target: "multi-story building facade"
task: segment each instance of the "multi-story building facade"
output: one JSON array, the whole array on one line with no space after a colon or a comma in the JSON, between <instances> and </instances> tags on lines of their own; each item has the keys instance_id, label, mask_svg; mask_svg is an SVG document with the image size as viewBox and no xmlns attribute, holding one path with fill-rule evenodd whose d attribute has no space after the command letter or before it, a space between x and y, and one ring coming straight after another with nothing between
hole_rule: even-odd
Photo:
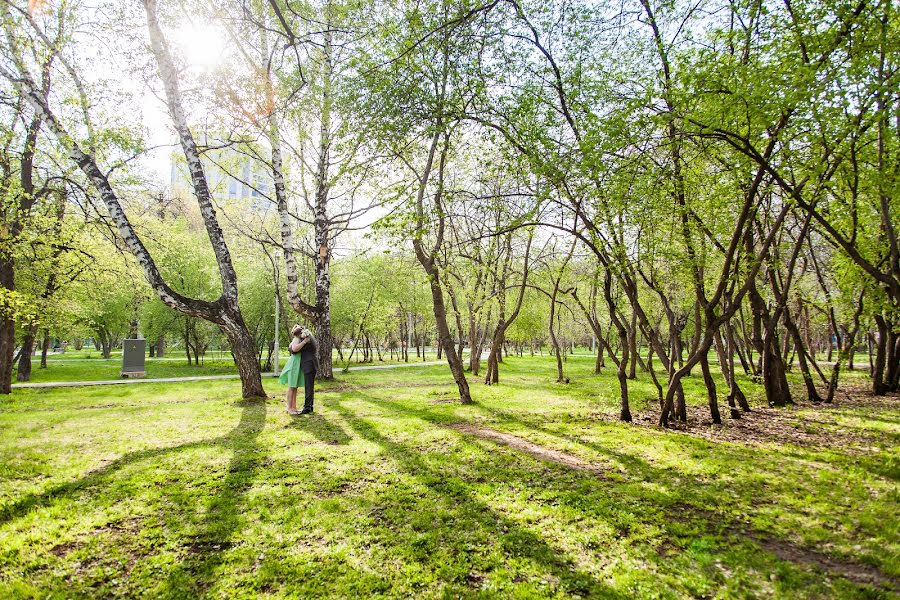
<instances>
[{"instance_id":1,"label":"multi-story building facade","mask_svg":"<svg viewBox=\"0 0 900 600\"><path fill-rule=\"evenodd\" d=\"M207 148L201 155L207 180L213 198L220 203L237 200L250 201L251 207L263 209L269 205L269 197L273 190L272 177L265 164L254 156L268 156L268 151L255 143L252 148L247 143L233 143L200 134L197 138L198 144ZM181 152L173 152L170 161L170 174L171 194L173 198L187 199L193 196L193 187L184 156Z\"/></svg>"}]
</instances>

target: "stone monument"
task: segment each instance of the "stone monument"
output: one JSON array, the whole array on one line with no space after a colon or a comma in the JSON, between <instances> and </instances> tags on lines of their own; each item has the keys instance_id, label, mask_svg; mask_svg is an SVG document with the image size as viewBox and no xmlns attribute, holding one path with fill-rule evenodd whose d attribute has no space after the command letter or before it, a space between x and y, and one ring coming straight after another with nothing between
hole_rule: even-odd
<instances>
[{"instance_id":1,"label":"stone monument","mask_svg":"<svg viewBox=\"0 0 900 600\"><path fill-rule=\"evenodd\" d=\"M145 361L146 339L125 339L123 342L123 354L121 376L124 378L140 378L145 377Z\"/></svg>"}]
</instances>

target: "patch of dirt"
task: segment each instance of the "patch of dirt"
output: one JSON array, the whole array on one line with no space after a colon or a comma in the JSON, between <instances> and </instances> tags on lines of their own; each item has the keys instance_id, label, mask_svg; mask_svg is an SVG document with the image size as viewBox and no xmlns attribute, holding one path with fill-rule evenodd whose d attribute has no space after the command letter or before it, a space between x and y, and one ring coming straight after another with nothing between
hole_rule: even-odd
<instances>
[{"instance_id":1,"label":"patch of dirt","mask_svg":"<svg viewBox=\"0 0 900 600\"><path fill-rule=\"evenodd\" d=\"M429 401L428 403L431 405L435 405L459 403L458 397L453 396L455 397L437 398Z\"/></svg>"},{"instance_id":2,"label":"patch of dirt","mask_svg":"<svg viewBox=\"0 0 900 600\"><path fill-rule=\"evenodd\" d=\"M140 552L135 551L128 542L129 538L138 534L142 527L143 517L130 517L102 526L82 535L76 540L56 545L50 549L51 553L60 558L64 558L85 545L85 539L98 535L106 535L112 537L114 545L127 555L127 563L115 562L117 566L123 569L125 575L129 574L141 556ZM111 559L99 556L90 556L86 561L79 563L78 571L86 571Z\"/></svg>"},{"instance_id":3,"label":"patch of dirt","mask_svg":"<svg viewBox=\"0 0 900 600\"><path fill-rule=\"evenodd\" d=\"M195 540L185 545L185 547L191 555L207 555L211 553L216 553L226 551L232 548L234 544L228 541L202 540Z\"/></svg>"},{"instance_id":4,"label":"patch of dirt","mask_svg":"<svg viewBox=\"0 0 900 600\"><path fill-rule=\"evenodd\" d=\"M900 591L900 580L884 574L874 566L832 557L811 549L804 548L786 540L769 538L752 532L733 530L734 535L747 537L781 560L814 568L828 573L837 575L859 585L865 585L887 589L894 592Z\"/></svg>"},{"instance_id":5,"label":"patch of dirt","mask_svg":"<svg viewBox=\"0 0 900 600\"><path fill-rule=\"evenodd\" d=\"M718 442L725 441L757 446L769 444L789 444L813 450L839 449L843 452L856 455L879 451L878 442L884 443L886 433L852 427L840 422L846 409L865 409L872 412L866 416L877 416L879 412L900 411L900 396L874 397L870 391L859 389L843 394L830 404L814 404L802 401L785 408L753 407L750 413L742 413L739 419L731 418L729 409L720 397L721 426L712 424L707 406L687 406L687 422L670 421L670 429ZM634 416L634 425L656 428L659 414L657 406ZM619 422L615 414L595 413L592 418L609 422Z\"/></svg>"},{"instance_id":6,"label":"patch of dirt","mask_svg":"<svg viewBox=\"0 0 900 600\"><path fill-rule=\"evenodd\" d=\"M492 429L467 423L454 423L445 425L451 429L497 443L505 445L519 451L524 452L542 460L549 461L572 469L589 472L604 479L607 469L603 466L585 461L577 456L539 445L517 436Z\"/></svg>"},{"instance_id":7,"label":"patch of dirt","mask_svg":"<svg viewBox=\"0 0 900 600\"><path fill-rule=\"evenodd\" d=\"M61 558L64 557L79 547L79 542L75 541L63 543L55 546L50 549L51 554Z\"/></svg>"}]
</instances>

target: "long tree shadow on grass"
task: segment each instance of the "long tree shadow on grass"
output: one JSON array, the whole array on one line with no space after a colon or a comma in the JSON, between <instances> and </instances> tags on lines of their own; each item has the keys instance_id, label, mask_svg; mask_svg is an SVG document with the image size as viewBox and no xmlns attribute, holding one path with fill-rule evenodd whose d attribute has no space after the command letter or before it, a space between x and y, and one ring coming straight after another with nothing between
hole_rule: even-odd
<instances>
[{"instance_id":1,"label":"long tree shadow on grass","mask_svg":"<svg viewBox=\"0 0 900 600\"><path fill-rule=\"evenodd\" d=\"M485 503L474 498L466 483L455 479L435 470L424 460L419 452L391 440L380 433L375 426L340 404L340 399L328 402L361 438L377 444L406 471L435 494L448 500L450 505L454 507L454 519L464 526L457 531L460 541L474 535L471 526L478 526L489 539L496 540L506 559L525 558L559 581L563 592L589 597L625 598L621 593L595 578L592 574L578 569L573 561L565 556L563 552L551 546L538 535L520 526L516 521L493 510ZM466 585L465 581L455 581L456 585Z\"/></svg>"},{"instance_id":2,"label":"long tree shadow on grass","mask_svg":"<svg viewBox=\"0 0 900 600\"><path fill-rule=\"evenodd\" d=\"M557 439L589 448L622 464L630 474L615 491L623 505L631 507L648 517L655 514L654 525L662 524L667 537L674 539L714 533L744 544L752 543L762 547L783 561L832 572L855 583L898 590L900 586L896 578L883 572L875 566L850 560L835 559L785 540L772 538L770 533L751 529L748 524L720 507L725 500L722 489L717 489L713 482L684 473L654 466L641 458L547 428L537 419L529 419L503 411L479 405L481 409L503 422L512 423ZM449 422L446 416L432 414L427 408L413 409L396 402L357 394L361 400L437 425L444 425ZM641 482L652 482L661 493L654 494L652 504L640 487L633 487ZM570 501L577 505L582 501L583 489L573 485L567 492ZM684 435L684 443L706 447L707 442ZM600 516L616 521L616 515L611 512ZM585 474L576 478L597 478ZM730 506L734 500L726 493Z\"/></svg>"},{"instance_id":3,"label":"long tree shadow on grass","mask_svg":"<svg viewBox=\"0 0 900 600\"><path fill-rule=\"evenodd\" d=\"M291 423L288 427L309 433L322 442L331 445L346 445L350 443L351 437L338 424L334 423L319 413L313 413L311 414L294 417Z\"/></svg>"},{"instance_id":4,"label":"long tree shadow on grass","mask_svg":"<svg viewBox=\"0 0 900 600\"><path fill-rule=\"evenodd\" d=\"M49 507L54 503L80 492L102 485L119 470L136 463L191 449L214 447L221 443L222 438L208 438L171 446L147 449L131 452L90 471L80 478L38 493L30 494L0 509L0 526L27 515L34 510Z\"/></svg>"},{"instance_id":5,"label":"long tree shadow on grass","mask_svg":"<svg viewBox=\"0 0 900 600\"><path fill-rule=\"evenodd\" d=\"M203 592L214 580L218 566L222 564L228 551L233 545L233 538L240 530L242 523L241 509L246 493L253 484L261 464L265 457L257 440L265 425L267 411L265 402L244 401L239 423L227 434L216 440L216 445L232 453L225 477L218 491L208 501L204 519L197 534L184 545L185 558L170 570L166 581L155 593L182 596L189 590Z\"/></svg>"},{"instance_id":6,"label":"long tree shadow on grass","mask_svg":"<svg viewBox=\"0 0 900 600\"><path fill-rule=\"evenodd\" d=\"M174 569L170 582L177 582L182 588L208 582L215 568L221 561L222 554L230 545L230 541L240 524L239 510L242 498L251 484L261 459L257 438L265 425L266 411L265 402L241 402L242 411L239 423L229 433L217 438L209 438L167 447L142 450L126 454L74 481L66 483L44 492L30 495L4 508L0 514L0 525L22 517L34 510L49 506L62 499L110 483L110 479L117 471L137 463L192 449L219 447L233 452L225 478L218 493L209 501L204 522L200 533L185 546L187 557L181 568ZM189 579L179 581L178 574L187 571L192 575Z\"/></svg>"}]
</instances>

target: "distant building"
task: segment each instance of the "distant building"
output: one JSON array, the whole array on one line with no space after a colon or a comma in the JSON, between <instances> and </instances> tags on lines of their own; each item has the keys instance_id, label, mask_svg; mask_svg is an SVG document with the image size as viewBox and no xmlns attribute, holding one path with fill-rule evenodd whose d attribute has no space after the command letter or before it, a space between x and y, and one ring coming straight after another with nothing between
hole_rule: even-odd
<instances>
[{"instance_id":1,"label":"distant building","mask_svg":"<svg viewBox=\"0 0 900 600\"><path fill-rule=\"evenodd\" d=\"M271 173L266 164L258 160L254 156L268 156L269 151L260 144L230 143L223 139L218 139L203 134L196 136L198 145L209 148L201 155L208 186L214 199L220 204L238 200L249 201L254 209L265 210L269 205L269 196L274 190ZM192 198L194 194L193 187L185 158L182 152L174 151L170 159L171 197L186 200Z\"/></svg>"}]
</instances>

